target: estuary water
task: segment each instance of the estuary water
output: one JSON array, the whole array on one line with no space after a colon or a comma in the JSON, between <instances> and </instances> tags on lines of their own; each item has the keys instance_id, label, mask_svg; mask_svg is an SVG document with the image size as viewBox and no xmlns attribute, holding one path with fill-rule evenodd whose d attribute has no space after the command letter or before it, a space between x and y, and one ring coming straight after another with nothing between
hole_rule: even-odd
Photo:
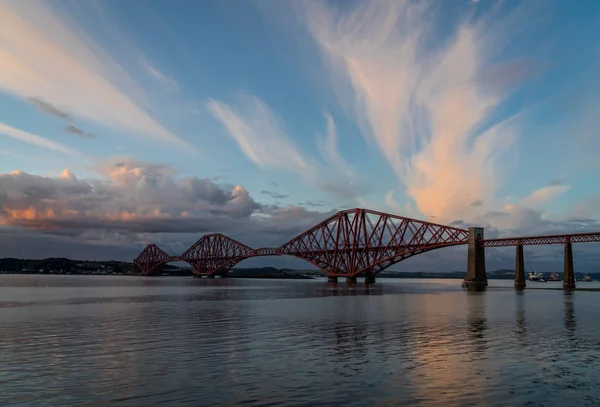
<instances>
[{"instance_id":1,"label":"estuary water","mask_svg":"<svg viewBox=\"0 0 600 407\"><path fill-rule=\"evenodd\" d=\"M458 280L379 279L375 285L328 284L323 280L196 279L172 277L76 276L38 276L0 275L0 406L337 406L528 406L600 405L600 292L541 290L542 283L531 283L525 292L514 292L511 281L492 281L484 293L464 292Z\"/></svg>"}]
</instances>

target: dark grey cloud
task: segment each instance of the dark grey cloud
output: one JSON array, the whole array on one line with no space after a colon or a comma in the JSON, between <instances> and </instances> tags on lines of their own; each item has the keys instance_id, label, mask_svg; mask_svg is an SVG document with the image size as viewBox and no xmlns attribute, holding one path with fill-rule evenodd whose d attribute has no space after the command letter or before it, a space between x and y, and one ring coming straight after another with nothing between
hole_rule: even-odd
<instances>
[{"instance_id":1,"label":"dark grey cloud","mask_svg":"<svg viewBox=\"0 0 600 407\"><path fill-rule=\"evenodd\" d=\"M323 201L314 202L312 201L306 201L298 203L299 206L318 207L322 207L325 205Z\"/></svg>"},{"instance_id":2,"label":"dark grey cloud","mask_svg":"<svg viewBox=\"0 0 600 407\"><path fill-rule=\"evenodd\" d=\"M289 197L291 195L287 194L281 194L273 191L265 190L261 190L261 194L270 196L275 199L284 199Z\"/></svg>"},{"instance_id":3,"label":"dark grey cloud","mask_svg":"<svg viewBox=\"0 0 600 407\"><path fill-rule=\"evenodd\" d=\"M62 119L68 119L70 118L69 114L58 108L52 104L41 99L36 97L30 97L26 99L26 100L37 108L42 112Z\"/></svg>"},{"instance_id":4,"label":"dark grey cloud","mask_svg":"<svg viewBox=\"0 0 600 407\"><path fill-rule=\"evenodd\" d=\"M86 132L83 130L71 124L68 125L64 127L64 129L67 133L76 135L82 138L86 138L91 139L96 138L96 135L92 133Z\"/></svg>"},{"instance_id":5,"label":"dark grey cloud","mask_svg":"<svg viewBox=\"0 0 600 407\"><path fill-rule=\"evenodd\" d=\"M476 200L474 201L469 205L472 206L482 206L483 202L480 200Z\"/></svg>"},{"instance_id":6,"label":"dark grey cloud","mask_svg":"<svg viewBox=\"0 0 600 407\"><path fill-rule=\"evenodd\" d=\"M60 109L54 105L42 99L35 97L30 97L26 99L26 100L33 105L42 112L61 119L69 121L72 119L70 115L64 111ZM87 132L76 126L71 123L66 126L62 129L67 133L76 135L82 138L92 139L97 137L94 133Z\"/></svg>"},{"instance_id":7,"label":"dark grey cloud","mask_svg":"<svg viewBox=\"0 0 600 407\"><path fill-rule=\"evenodd\" d=\"M45 177L19 172L0 175L0 256L35 257L63 256L77 258L131 260L149 243L155 243L172 255L180 254L205 233L223 233L252 247L276 247L324 220L339 209L311 210L308 203L295 206L265 205L256 201L244 187L218 183L208 178L180 177L171 167L123 159L98 168L107 180L80 180L68 171L57 178ZM504 211L489 212L476 222L455 221L451 224L465 229L476 224L485 227L486 238L557 233L570 233L600 230L597 219L581 217L559 220L548 220L539 212L525 207L513 206ZM429 271L465 270L466 254L464 246L432 251L400 263L392 268L396 270ZM562 247L527 247L526 254L527 267L560 271ZM577 272L593 271L600 261L599 244L581 244L574 248ZM514 264L514 248L499 248L486 250L488 269L512 268ZM276 258L253 259L252 264L269 265L280 264ZM313 267L298 260L293 267Z\"/></svg>"},{"instance_id":8,"label":"dark grey cloud","mask_svg":"<svg viewBox=\"0 0 600 407\"><path fill-rule=\"evenodd\" d=\"M551 180L549 184L551 186L565 185L566 184L566 180L561 178L556 178L558 179Z\"/></svg>"},{"instance_id":9,"label":"dark grey cloud","mask_svg":"<svg viewBox=\"0 0 600 407\"><path fill-rule=\"evenodd\" d=\"M165 239L169 247L188 248L179 240L179 236L187 236L186 241L191 241L206 233L224 233L251 246L278 246L327 217L330 213L311 211L302 207L267 206L256 202L244 187L219 184L207 178L188 177L179 178L174 170L167 166L134 162L130 160L122 160L103 166L100 170L109 180L80 180L66 170L59 178L44 177L20 172L0 175L0 233L0 252L0 256L12 255L2 241L10 239L18 231L22 242L30 235L38 240L42 236L63 242L71 240L79 246L85 242L90 245L101 245L103 250L125 243L139 250L160 235L171 236L171 240Z\"/></svg>"}]
</instances>

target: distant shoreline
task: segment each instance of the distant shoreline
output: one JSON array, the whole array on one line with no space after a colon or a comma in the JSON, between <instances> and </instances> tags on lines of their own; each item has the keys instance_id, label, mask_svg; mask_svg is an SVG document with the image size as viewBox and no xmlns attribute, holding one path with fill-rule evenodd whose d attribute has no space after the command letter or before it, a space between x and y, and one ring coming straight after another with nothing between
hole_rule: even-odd
<instances>
[{"instance_id":1,"label":"distant shoreline","mask_svg":"<svg viewBox=\"0 0 600 407\"><path fill-rule=\"evenodd\" d=\"M0 258L0 274L25 275L116 275L139 276L138 272L133 274L133 266L131 262L74 260L62 258L30 259ZM313 279L317 277L325 277L324 272L313 269L295 269L268 267L257 267L255 268L234 268L228 272L227 277L232 278L292 279ZM416 272L384 270L378 274L376 278L423 279L464 279L466 272L457 270L441 272L414 271ZM154 276L170 276L193 277L192 269L188 267L182 268L167 264L163 264L157 268ZM488 279L497 280L514 280L514 270L508 269L498 269L487 273ZM588 273L595 281L600 280L600 273ZM585 274L578 272L576 278ZM562 278L562 272L557 273Z\"/></svg>"},{"instance_id":2,"label":"distant shoreline","mask_svg":"<svg viewBox=\"0 0 600 407\"><path fill-rule=\"evenodd\" d=\"M40 276L111 276L120 277L124 276L149 278L160 277L187 277L192 278L194 274L156 274L145 276L139 274L129 273L106 273L102 274L90 273L77 273L73 272L69 273L20 272L0 271L0 275L17 275ZM323 279L327 277L322 274L315 274L311 275L299 274L264 275L259 273L255 274L236 274L232 271L233 274L228 274L226 278L235 279L263 279L286 280L306 280ZM400 274L402 273L395 274L391 274L377 275L376 278L397 279L421 279L425 280L438 279L464 279L464 275L457 275L450 273L435 275L415 275L418 273ZM511 280L515 277L493 275L488 277L489 280ZM358 276L359 280L362 277Z\"/></svg>"}]
</instances>

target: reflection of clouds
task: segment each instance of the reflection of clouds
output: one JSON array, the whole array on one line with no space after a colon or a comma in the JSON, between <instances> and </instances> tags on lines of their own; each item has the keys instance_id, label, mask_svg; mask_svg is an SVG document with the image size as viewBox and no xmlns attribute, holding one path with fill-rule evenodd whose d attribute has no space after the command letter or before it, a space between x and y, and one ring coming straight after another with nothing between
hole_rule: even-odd
<instances>
[{"instance_id":1,"label":"reflection of clouds","mask_svg":"<svg viewBox=\"0 0 600 407\"><path fill-rule=\"evenodd\" d=\"M447 405L523 405L531 401L547 405L569 405L569 390L595 398L594 389L589 386L598 343L594 296L579 292L565 294L552 290L530 290L524 293L494 289L481 293L467 293L455 286L448 291L426 294L397 281L371 288L382 295L364 295L365 285L357 284L353 289L340 282L336 289L338 296L325 292L327 284L313 281L205 280L170 278L141 280L118 277L110 282L129 281L134 298L107 297L108 287L96 287L93 302L65 302L0 309L0 326L12 335L0 338L0 374L9 390L40 382L37 393L10 399L9 403L65 405L65 394L91 404L106 405L115 398L125 406L152 404L211 405L271 404L276 405ZM102 278L86 277L80 280L97 284ZM578 302L577 316L574 309L575 294Z\"/></svg>"},{"instance_id":2,"label":"reflection of clouds","mask_svg":"<svg viewBox=\"0 0 600 407\"><path fill-rule=\"evenodd\" d=\"M78 398L91 402L101 399L101 394L117 390L122 397L129 397L139 384L139 370L136 368L141 349L151 347L151 337L142 338L138 341L130 337L130 328L140 321L120 309L109 305L104 307L104 311L108 311L105 317L98 313L96 304L89 306L51 306L29 309L27 313L21 313L19 321L2 320L1 326L11 335L1 339L0 365L4 368L18 365L18 373L11 375L9 380L3 384L12 389L12 380L30 385L39 381L40 385L35 387L35 393L21 394L13 391L8 402L23 403L34 403L43 400L49 404L64 405L66 395L73 400Z\"/></svg>"},{"instance_id":3,"label":"reflection of clouds","mask_svg":"<svg viewBox=\"0 0 600 407\"><path fill-rule=\"evenodd\" d=\"M403 374L408 377L411 398L415 403L436 404L442 398L446 406L461 405L466 394L477 399L477 393L481 388L482 398L485 385L489 384L484 376L475 372L485 370L489 362L486 357L477 357L486 351L486 336L487 324L484 294L448 294L408 296L406 307L413 312L409 321L409 330L406 338L407 346L403 362ZM468 325L465 330L465 319Z\"/></svg>"}]
</instances>

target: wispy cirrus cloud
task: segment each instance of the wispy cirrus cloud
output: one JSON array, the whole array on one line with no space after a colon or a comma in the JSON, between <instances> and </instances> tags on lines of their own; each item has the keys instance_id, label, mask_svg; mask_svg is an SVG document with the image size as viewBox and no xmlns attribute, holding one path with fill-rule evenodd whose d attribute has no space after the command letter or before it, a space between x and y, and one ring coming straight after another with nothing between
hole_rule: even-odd
<instances>
[{"instance_id":1,"label":"wispy cirrus cloud","mask_svg":"<svg viewBox=\"0 0 600 407\"><path fill-rule=\"evenodd\" d=\"M62 144L35 134L21 130L0 122L0 134L10 137L17 140L61 153L72 156L82 158L84 154L76 150Z\"/></svg>"},{"instance_id":2,"label":"wispy cirrus cloud","mask_svg":"<svg viewBox=\"0 0 600 407\"><path fill-rule=\"evenodd\" d=\"M519 204L528 207L532 209L539 210L543 209L548 202L557 197L565 193L570 189L570 185L556 184L553 184L540 188L532 192L531 194L520 200Z\"/></svg>"},{"instance_id":3,"label":"wispy cirrus cloud","mask_svg":"<svg viewBox=\"0 0 600 407\"><path fill-rule=\"evenodd\" d=\"M271 197L275 199L285 199L290 197L290 195L288 194L283 194L273 191L265 190L261 190L261 194L270 196Z\"/></svg>"},{"instance_id":4,"label":"wispy cirrus cloud","mask_svg":"<svg viewBox=\"0 0 600 407\"><path fill-rule=\"evenodd\" d=\"M237 144L246 157L255 164L264 168L281 169L293 172L305 177L315 177L315 167L308 156L301 151L299 147L295 145L288 134L282 121L276 115L269 106L254 96L243 96L239 108L232 107L222 102L212 99L207 102L206 106L208 110L226 129L228 134Z\"/></svg>"},{"instance_id":5,"label":"wispy cirrus cloud","mask_svg":"<svg viewBox=\"0 0 600 407\"><path fill-rule=\"evenodd\" d=\"M148 73L152 78L163 86L167 91L174 92L180 90L180 87L177 81L173 78L167 75L162 72L157 68L151 64L145 59L142 59L141 62L142 66L146 69Z\"/></svg>"},{"instance_id":6,"label":"wispy cirrus cloud","mask_svg":"<svg viewBox=\"0 0 600 407\"><path fill-rule=\"evenodd\" d=\"M323 2L305 3L306 25L328 62L341 104L357 123L368 141L374 143L397 175L399 181L422 214L442 220L450 220L483 212L484 207L470 206L474 199L492 203L501 181L498 177L502 154L510 148L518 132L518 120L507 116L495 117L496 110L506 99L515 85L526 78L530 71L525 61L505 61L497 64L492 61L498 55L488 50L498 48L498 44L492 46L498 34L507 35L506 25L524 17L524 12L514 12L509 21L499 20L487 25L496 16L487 16L479 20L464 20L445 38L436 37L435 11L432 4L407 1L367 1L342 9L329 7Z\"/></svg>"},{"instance_id":7,"label":"wispy cirrus cloud","mask_svg":"<svg viewBox=\"0 0 600 407\"><path fill-rule=\"evenodd\" d=\"M595 194L588 197L574 207L569 215L574 218L600 218L600 194Z\"/></svg>"},{"instance_id":8,"label":"wispy cirrus cloud","mask_svg":"<svg viewBox=\"0 0 600 407\"><path fill-rule=\"evenodd\" d=\"M107 127L180 146L193 150L186 142L168 130L148 113L144 107L151 105L142 89L123 68L73 21L46 2L23 2L10 0L0 3L0 90L23 97L47 113L66 119L69 115L92 121ZM68 114L62 110L63 105L68 110Z\"/></svg>"},{"instance_id":9,"label":"wispy cirrus cloud","mask_svg":"<svg viewBox=\"0 0 600 407\"><path fill-rule=\"evenodd\" d=\"M246 157L257 166L266 169L281 169L300 175L309 184L339 198L355 200L368 189L365 185L359 185L353 180L354 173L338 151L335 124L330 114L326 112L327 128L327 136L317 136L317 146L326 162L324 163L316 160L296 144L286 129L284 122L266 103L255 97L246 95L240 98L239 106L232 106L216 100L209 100L206 105L207 110L226 128L228 136L232 138Z\"/></svg>"},{"instance_id":10,"label":"wispy cirrus cloud","mask_svg":"<svg viewBox=\"0 0 600 407\"><path fill-rule=\"evenodd\" d=\"M337 134L335 122L329 111L325 111L324 114L327 126L327 131L324 137L317 133L316 141L317 147L326 162L330 163L333 168L341 174L347 177L351 178L354 176L354 172L350 166L346 162L340 153L339 150Z\"/></svg>"}]
</instances>

